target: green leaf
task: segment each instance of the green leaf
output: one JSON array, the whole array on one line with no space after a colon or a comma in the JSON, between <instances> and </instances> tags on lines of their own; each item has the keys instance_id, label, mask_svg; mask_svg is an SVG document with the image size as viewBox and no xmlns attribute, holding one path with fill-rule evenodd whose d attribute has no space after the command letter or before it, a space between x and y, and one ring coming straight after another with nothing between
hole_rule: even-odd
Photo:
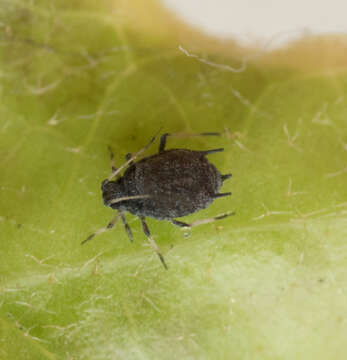
<instances>
[{"instance_id":1,"label":"green leaf","mask_svg":"<svg viewBox=\"0 0 347 360\"><path fill-rule=\"evenodd\" d=\"M175 358L252 359L343 359L346 351L347 271L347 186L346 73L332 61L321 65L319 56L315 65L304 67L295 64L295 46L288 50L292 63L284 65L282 54L254 55L243 70L239 47L230 43L212 45L212 41L179 24L182 33L176 37L161 31L166 14L149 28L144 7L107 2L30 2L4 0L0 6L0 135L1 196L0 201L1 263L0 359L171 359ZM233 197L217 199L209 208L184 219L188 222L211 217L227 211L236 211L235 216L193 229L189 236L167 222L148 219L149 227L169 266L166 272L146 240L138 220L129 213L127 217L136 241L132 245L120 223L113 229L83 246L79 245L87 236L108 223L114 212L102 205L100 183L111 173L107 145L113 146L117 166L124 164L124 154L140 150L161 127L166 132L191 132L222 131L221 138L169 138L168 146L196 149L225 148L225 152L209 156L223 174L233 172L233 178L224 184L223 191L233 191ZM158 140L146 153L157 152ZM303 46L297 48L299 60Z\"/></svg>"}]
</instances>

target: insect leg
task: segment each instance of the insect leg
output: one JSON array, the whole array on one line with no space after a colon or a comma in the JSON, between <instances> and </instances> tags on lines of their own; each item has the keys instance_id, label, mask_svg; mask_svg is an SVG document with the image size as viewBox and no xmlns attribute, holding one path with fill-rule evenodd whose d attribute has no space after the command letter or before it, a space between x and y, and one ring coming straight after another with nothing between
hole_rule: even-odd
<instances>
[{"instance_id":1,"label":"insect leg","mask_svg":"<svg viewBox=\"0 0 347 360\"><path fill-rule=\"evenodd\" d=\"M217 198L231 195L233 193L229 192L225 192L227 193L218 193L213 195L213 198Z\"/></svg>"},{"instance_id":2,"label":"insect leg","mask_svg":"<svg viewBox=\"0 0 347 360\"><path fill-rule=\"evenodd\" d=\"M235 214L234 212L226 212L228 213L221 214L214 217L195 221L190 224L185 223L174 219L169 220L172 224L177 226L180 227L189 227L189 228L197 226L204 224L211 223L215 221L220 220L232 215L236 215Z\"/></svg>"},{"instance_id":3,"label":"insect leg","mask_svg":"<svg viewBox=\"0 0 347 360\"><path fill-rule=\"evenodd\" d=\"M168 136L179 137L186 137L205 136L220 136L221 134L222 133L214 132L207 132L205 133L166 133L161 136L160 141L159 149L159 153L163 152L165 149L167 138Z\"/></svg>"},{"instance_id":4,"label":"insect leg","mask_svg":"<svg viewBox=\"0 0 347 360\"><path fill-rule=\"evenodd\" d=\"M183 222L173 219L170 219L172 220L168 220L174 225L180 227L191 227L191 224L190 224Z\"/></svg>"},{"instance_id":5,"label":"insect leg","mask_svg":"<svg viewBox=\"0 0 347 360\"><path fill-rule=\"evenodd\" d=\"M221 179L222 177L222 181L224 181L232 177L232 174L224 174L226 175L222 175Z\"/></svg>"},{"instance_id":6,"label":"insect leg","mask_svg":"<svg viewBox=\"0 0 347 360\"><path fill-rule=\"evenodd\" d=\"M126 218L123 211L119 211L122 221L127 232L129 238L132 243L133 241L133 237L132 232L129 226Z\"/></svg>"},{"instance_id":7,"label":"insect leg","mask_svg":"<svg viewBox=\"0 0 347 360\"><path fill-rule=\"evenodd\" d=\"M166 133L162 135L160 139L159 152L160 153L164 151L165 149L167 138L167 137L171 135L168 133Z\"/></svg>"},{"instance_id":8,"label":"insect leg","mask_svg":"<svg viewBox=\"0 0 347 360\"><path fill-rule=\"evenodd\" d=\"M112 172L116 171L118 169L115 167L114 158L114 154L112 149L111 146L108 146L108 148L110 155L110 161Z\"/></svg>"},{"instance_id":9,"label":"insect leg","mask_svg":"<svg viewBox=\"0 0 347 360\"><path fill-rule=\"evenodd\" d=\"M120 214L118 212L115 217L108 223L108 225L98 230L89 236L83 241L81 242L81 246L82 245L89 241L95 236L100 234L110 229L115 225L119 218Z\"/></svg>"},{"instance_id":10,"label":"insect leg","mask_svg":"<svg viewBox=\"0 0 347 360\"><path fill-rule=\"evenodd\" d=\"M168 268L166 264L163 256L161 253L159 248L153 239L151 235L148 227L146 222L145 221L145 217L143 216L139 216L140 219L142 223L143 230L150 244L154 250L157 254L165 269L168 270Z\"/></svg>"},{"instance_id":11,"label":"insect leg","mask_svg":"<svg viewBox=\"0 0 347 360\"><path fill-rule=\"evenodd\" d=\"M203 151L200 152L203 153L205 155L207 155L218 152L223 152L224 150L224 148L217 148L219 149L214 149Z\"/></svg>"}]
</instances>

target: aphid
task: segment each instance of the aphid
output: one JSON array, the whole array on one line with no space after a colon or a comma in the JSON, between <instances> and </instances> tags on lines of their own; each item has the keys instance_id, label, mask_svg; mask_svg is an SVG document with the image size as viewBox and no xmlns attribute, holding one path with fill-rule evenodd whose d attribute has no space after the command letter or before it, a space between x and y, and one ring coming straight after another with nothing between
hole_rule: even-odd
<instances>
[{"instance_id":1,"label":"aphid","mask_svg":"<svg viewBox=\"0 0 347 360\"><path fill-rule=\"evenodd\" d=\"M230 195L230 192L222 193L218 192L224 181L232 176L231 174L221 175L214 165L209 162L206 156L224 150L223 148L209 150L197 151L186 149L174 149L164 150L168 136L186 136L186 134L172 134L166 133L161 136L158 153L144 158L136 162L133 161L144 152L154 141L157 135L153 137L147 145L135 154L127 154L125 163L118 169L114 167L114 156L111 148L109 148L111 160L112 174L102 182L101 187L104 204L116 210L117 214L106 227L100 229L84 240L82 244L90 240L95 236L113 227L120 216L131 242L133 240L133 236L125 216L125 210L138 216L141 221L143 230L148 239L150 244L156 252L165 268L167 268L164 258L152 237L144 217L150 217L160 220L167 220L179 227L191 227L219 220L233 214L229 213L222 214L212 218L197 221L190 224L175 219L196 212L209 206L215 199ZM219 136L219 133L202 133L191 136ZM123 176L118 175L127 166Z\"/></svg>"}]
</instances>

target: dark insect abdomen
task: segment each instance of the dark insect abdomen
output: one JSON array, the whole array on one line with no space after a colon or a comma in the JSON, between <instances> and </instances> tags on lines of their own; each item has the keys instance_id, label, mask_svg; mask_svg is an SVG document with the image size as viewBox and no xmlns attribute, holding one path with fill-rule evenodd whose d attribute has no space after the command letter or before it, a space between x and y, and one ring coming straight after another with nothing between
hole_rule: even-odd
<instances>
[{"instance_id":1,"label":"dark insect abdomen","mask_svg":"<svg viewBox=\"0 0 347 360\"><path fill-rule=\"evenodd\" d=\"M222 184L221 175L214 165L208 161L203 152L180 149L173 149L149 157L141 160L128 168L124 174L125 191L127 195L150 195L148 199L128 201L125 206L128 211L134 214L148 216L159 219L166 219L185 216L207 207L214 199L213 195L217 193Z\"/></svg>"}]
</instances>

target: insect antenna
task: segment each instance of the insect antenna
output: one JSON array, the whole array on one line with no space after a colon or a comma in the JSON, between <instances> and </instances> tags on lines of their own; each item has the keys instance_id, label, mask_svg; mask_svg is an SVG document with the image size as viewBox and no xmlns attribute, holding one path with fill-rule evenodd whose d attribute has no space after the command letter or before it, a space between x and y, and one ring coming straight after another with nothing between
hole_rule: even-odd
<instances>
[{"instance_id":1,"label":"insect antenna","mask_svg":"<svg viewBox=\"0 0 347 360\"><path fill-rule=\"evenodd\" d=\"M150 146L155 140L158 135L161 131L161 127L157 132L147 144L141 149L137 152L133 154L132 155L124 164L114 171L111 174L107 179L109 181L110 181L120 173L120 171L126 167L133 161L150 147Z\"/></svg>"},{"instance_id":2,"label":"insect antenna","mask_svg":"<svg viewBox=\"0 0 347 360\"><path fill-rule=\"evenodd\" d=\"M111 200L105 205L109 206L116 203L128 200L138 199L142 199L152 197L149 195L136 195L132 196L127 196L114 199Z\"/></svg>"}]
</instances>

